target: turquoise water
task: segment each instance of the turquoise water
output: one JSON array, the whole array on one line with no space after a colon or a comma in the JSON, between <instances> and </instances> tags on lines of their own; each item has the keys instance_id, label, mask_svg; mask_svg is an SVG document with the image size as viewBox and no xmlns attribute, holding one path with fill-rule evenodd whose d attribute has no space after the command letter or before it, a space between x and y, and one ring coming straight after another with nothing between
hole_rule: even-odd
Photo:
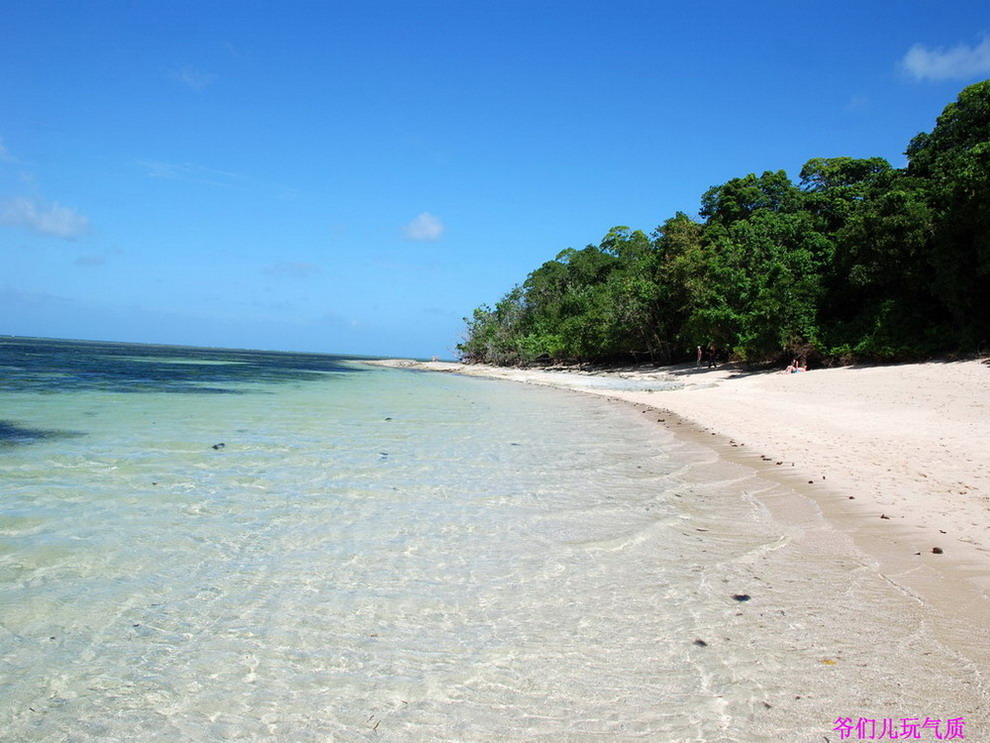
<instances>
[{"instance_id":1,"label":"turquoise water","mask_svg":"<svg viewBox=\"0 0 990 743\"><path fill-rule=\"evenodd\" d=\"M828 705L791 711L795 686L833 649L810 637L835 623L834 643L872 642L859 616L863 600L903 615L903 599L855 558L826 561L817 577L866 596L846 619L837 609L825 625L816 619L831 598L802 590L794 566L808 555L785 559L792 535L769 520L746 474L711 471L711 454L677 441L650 414L575 393L462 377L378 368L334 357L134 346L0 341L4 378L0 389L0 727L4 741L653 740L739 741L779 739L780 730L831 734ZM775 576L789 588L772 608L761 605ZM857 697L856 682L837 674L834 687ZM859 669L854 677L882 687L884 678ZM762 664L781 642L789 649L775 664ZM745 590L755 597L745 608L731 596ZM927 647L912 629L910 647Z\"/></svg>"}]
</instances>

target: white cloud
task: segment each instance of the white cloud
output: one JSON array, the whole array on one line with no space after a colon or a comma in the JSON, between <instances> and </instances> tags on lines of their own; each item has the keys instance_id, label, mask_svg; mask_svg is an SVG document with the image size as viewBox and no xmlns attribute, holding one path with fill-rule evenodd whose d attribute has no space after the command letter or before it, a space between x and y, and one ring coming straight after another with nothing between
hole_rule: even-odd
<instances>
[{"instance_id":1,"label":"white cloud","mask_svg":"<svg viewBox=\"0 0 990 743\"><path fill-rule=\"evenodd\" d=\"M965 44L960 44L947 50L941 49L930 49L921 44L914 45L906 54L901 63L903 67L918 80L936 80L959 79L990 74L990 36L985 36L979 45L971 47Z\"/></svg>"},{"instance_id":2,"label":"white cloud","mask_svg":"<svg viewBox=\"0 0 990 743\"><path fill-rule=\"evenodd\" d=\"M181 83L194 90L202 90L209 86L217 79L216 75L200 71L188 65L178 69L168 69L168 76L175 81Z\"/></svg>"},{"instance_id":3,"label":"white cloud","mask_svg":"<svg viewBox=\"0 0 990 743\"><path fill-rule=\"evenodd\" d=\"M427 212L423 212L408 223L403 228L403 234L407 240L416 241L436 241L441 237L445 229L445 226L441 219Z\"/></svg>"},{"instance_id":4,"label":"white cloud","mask_svg":"<svg viewBox=\"0 0 990 743\"><path fill-rule=\"evenodd\" d=\"M58 237L66 239L74 239L86 233L89 228L89 219L69 207L62 206L56 202L45 203L26 197L19 197L0 204L0 224L21 227L42 235Z\"/></svg>"}]
</instances>

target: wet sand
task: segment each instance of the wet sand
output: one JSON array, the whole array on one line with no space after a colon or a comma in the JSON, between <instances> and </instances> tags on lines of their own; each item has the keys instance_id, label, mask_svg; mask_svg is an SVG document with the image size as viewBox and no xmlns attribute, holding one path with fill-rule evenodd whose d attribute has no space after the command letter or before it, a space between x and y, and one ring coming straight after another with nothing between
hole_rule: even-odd
<instances>
[{"instance_id":1,"label":"wet sand","mask_svg":"<svg viewBox=\"0 0 990 743\"><path fill-rule=\"evenodd\" d=\"M780 371L751 372L728 364L712 370L688 365L665 367L640 366L602 371L510 368L442 362L387 360L379 364L494 378L571 389L645 406L660 412L658 422L716 449L722 458L758 469L764 477L778 479L813 501L824 517L851 536L857 546L879 561L886 576L906 589L961 615L990 625L990 365L977 360L882 366L853 366L788 374Z\"/></svg>"}]
</instances>

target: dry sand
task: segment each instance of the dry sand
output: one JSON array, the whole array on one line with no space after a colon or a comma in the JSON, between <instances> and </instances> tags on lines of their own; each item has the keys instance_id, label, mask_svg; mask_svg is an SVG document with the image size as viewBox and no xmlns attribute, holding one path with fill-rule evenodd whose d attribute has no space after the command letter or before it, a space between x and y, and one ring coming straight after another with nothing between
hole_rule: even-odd
<instances>
[{"instance_id":1,"label":"dry sand","mask_svg":"<svg viewBox=\"0 0 990 743\"><path fill-rule=\"evenodd\" d=\"M858 547L874 558L886 576L907 591L977 622L990 622L990 365L976 361L834 368L798 373L750 372L727 365L715 370L686 366L662 368L640 367L604 372L507 368L439 362L392 360L381 364L458 373L573 389L671 412L657 421L716 449L722 457L763 470L766 476L786 481L803 496L811 499L828 521L850 535Z\"/></svg>"}]
</instances>

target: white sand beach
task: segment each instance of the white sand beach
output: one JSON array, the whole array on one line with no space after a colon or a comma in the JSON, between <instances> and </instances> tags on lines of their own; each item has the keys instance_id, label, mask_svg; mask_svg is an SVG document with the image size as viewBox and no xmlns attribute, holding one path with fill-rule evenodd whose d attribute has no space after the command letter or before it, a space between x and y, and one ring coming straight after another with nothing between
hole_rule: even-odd
<instances>
[{"instance_id":1,"label":"white sand beach","mask_svg":"<svg viewBox=\"0 0 990 743\"><path fill-rule=\"evenodd\" d=\"M640 367L604 372L507 368L452 363L393 360L382 364L489 377L573 389L666 411L657 421L716 449L721 457L763 470L765 476L783 479L815 503L827 520L852 537L858 547L873 557L890 579L928 601L945 604L973 620L990 619L990 365L977 360L881 366L853 366L796 373L752 372L730 365L711 370L690 365L662 368Z\"/></svg>"}]
</instances>

